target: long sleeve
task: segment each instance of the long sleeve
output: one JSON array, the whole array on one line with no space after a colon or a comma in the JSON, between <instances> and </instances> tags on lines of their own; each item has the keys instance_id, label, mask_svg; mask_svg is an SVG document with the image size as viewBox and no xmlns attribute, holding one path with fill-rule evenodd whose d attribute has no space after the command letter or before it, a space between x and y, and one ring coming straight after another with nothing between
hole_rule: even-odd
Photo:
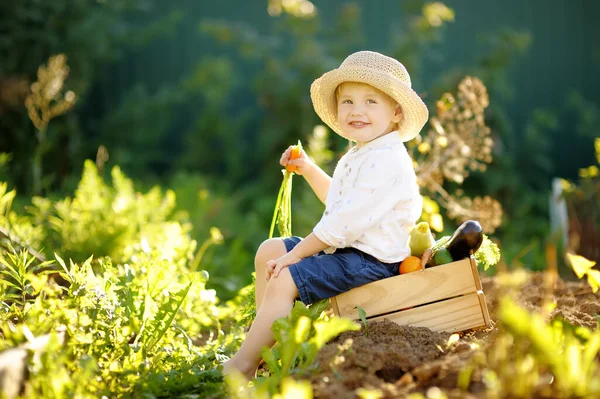
<instances>
[{"instance_id":1,"label":"long sleeve","mask_svg":"<svg viewBox=\"0 0 600 399\"><path fill-rule=\"evenodd\" d=\"M376 228L385 230L385 225L380 223L386 217L392 215L391 211L418 196L418 189L411 163L407 163L404 158L387 156L375 150L361 165L357 175L353 178L351 172L342 171L341 176L347 173L348 177L345 182L333 187L333 191L339 187L338 193L333 192L334 199L328 205L321 219L312 231L320 240L329 245L336 248L349 247L367 231Z\"/></svg>"}]
</instances>

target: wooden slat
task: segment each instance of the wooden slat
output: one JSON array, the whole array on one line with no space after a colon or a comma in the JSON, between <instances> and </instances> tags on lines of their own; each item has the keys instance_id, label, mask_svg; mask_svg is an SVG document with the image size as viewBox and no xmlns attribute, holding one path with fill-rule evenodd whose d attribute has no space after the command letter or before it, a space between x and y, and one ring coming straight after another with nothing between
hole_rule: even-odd
<instances>
[{"instance_id":1,"label":"wooden slat","mask_svg":"<svg viewBox=\"0 0 600 399\"><path fill-rule=\"evenodd\" d=\"M483 291L478 291L478 297L480 304L486 327L491 325L491 319Z\"/></svg>"},{"instance_id":2,"label":"wooden slat","mask_svg":"<svg viewBox=\"0 0 600 399\"><path fill-rule=\"evenodd\" d=\"M480 304L478 293L472 293L467 295L413 308L382 316L371 318L368 321L378 321L387 319L401 325L408 325L420 327L426 327L434 331L442 332L440 331L455 332L486 325Z\"/></svg>"},{"instance_id":3,"label":"wooden slat","mask_svg":"<svg viewBox=\"0 0 600 399\"><path fill-rule=\"evenodd\" d=\"M358 287L337 296L336 300L340 317L356 318L358 314L356 307L360 306L365 310L367 317L371 317L392 312L397 310L424 304L477 291L469 258L459 261L393 277L381 280Z\"/></svg>"},{"instance_id":4,"label":"wooden slat","mask_svg":"<svg viewBox=\"0 0 600 399\"><path fill-rule=\"evenodd\" d=\"M482 285L479 276L476 260L472 256L469 258L475 283L477 290L482 290Z\"/></svg>"}]
</instances>

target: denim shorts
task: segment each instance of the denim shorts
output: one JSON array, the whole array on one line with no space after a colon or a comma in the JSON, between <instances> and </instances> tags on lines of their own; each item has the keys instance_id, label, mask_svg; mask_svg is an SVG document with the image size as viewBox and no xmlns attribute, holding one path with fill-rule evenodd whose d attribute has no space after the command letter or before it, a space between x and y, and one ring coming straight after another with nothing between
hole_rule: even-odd
<instances>
[{"instance_id":1,"label":"denim shorts","mask_svg":"<svg viewBox=\"0 0 600 399\"><path fill-rule=\"evenodd\" d=\"M306 304L310 304L322 299L333 297L356 287L378 280L391 277L397 275L400 262L386 263L380 261L374 257L355 248L339 248L332 254L327 254L320 252L304 259L288 268L297 287L301 301ZM301 241L300 237L294 236L283 239L287 251L289 252Z\"/></svg>"}]
</instances>

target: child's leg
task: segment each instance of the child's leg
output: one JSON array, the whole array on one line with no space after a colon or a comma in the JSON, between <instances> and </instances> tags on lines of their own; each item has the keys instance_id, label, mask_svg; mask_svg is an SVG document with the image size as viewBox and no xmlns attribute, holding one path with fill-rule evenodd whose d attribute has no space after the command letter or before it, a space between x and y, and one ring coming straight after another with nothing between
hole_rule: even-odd
<instances>
[{"instance_id":1,"label":"child's leg","mask_svg":"<svg viewBox=\"0 0 600 399\"><path fill-rule=\"evenodd\" d=\"M223 374L229 374L233 368L243 373L248 379L252 379L261 359L261 349L264 347L271 347L275 343L271 329L272 324L276 319L287 316L291 311L294 301L298 295L298 291L295 283L288 268L284 268L277 278L271 278L266 285L266 289L264 295L264 300L250 329L245 340L240 349L230 360L223 364Z\"/></svg>"},{"instance_id":2,"label":"child's leg","mask_svg":"<svg viewBox=\"0 0 600 399\"><path fill-rule=\"evenodd\" d=\"M266 263L271 260L277 259L287 253L285 245L282 239L278 238L270 238L272 239L265 240L259 247L256 254L255 259L256 282L255 289L255 302L257 311L259 310L264 294L265 288L267 284L266 275Z\"/></svg>"}]
</instances>

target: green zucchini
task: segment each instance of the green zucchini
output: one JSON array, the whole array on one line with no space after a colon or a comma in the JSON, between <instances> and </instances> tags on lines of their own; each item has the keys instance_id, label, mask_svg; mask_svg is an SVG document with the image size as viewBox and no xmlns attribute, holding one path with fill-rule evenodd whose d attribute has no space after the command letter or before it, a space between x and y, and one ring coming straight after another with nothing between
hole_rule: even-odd
<instances>
[{"instance_id":1,"label":"green zucchini","mask_svg":"<svg viewBox=\"0 0 600 399\"><path fill-rule=\"evenodd\" d=\"M449 251L449 250L444 247L441 247L436 250L433 255L430 261L431 265L433 266L437 266L453 262L454 261Z\"/></svg>"}]
</instances>

